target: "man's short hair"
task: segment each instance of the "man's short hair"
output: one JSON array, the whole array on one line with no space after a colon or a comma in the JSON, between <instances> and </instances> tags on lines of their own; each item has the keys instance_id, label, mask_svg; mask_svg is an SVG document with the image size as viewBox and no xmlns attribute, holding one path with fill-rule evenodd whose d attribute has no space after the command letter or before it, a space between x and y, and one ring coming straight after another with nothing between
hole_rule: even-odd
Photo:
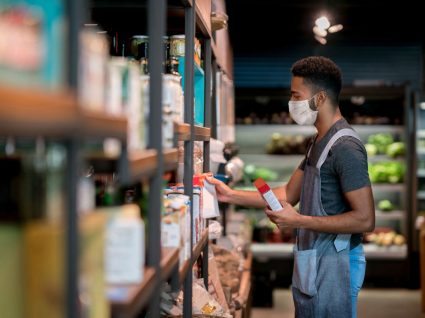
<instances>
[{"instance_id":1,"label":"man's short hair","mask_svg":"<svg viewBox=\"0 0 425 318\"><path fill-rule=\"evenodd\" d=\"M319 56L311 56L299 60L293 64L291 71L294 77L295 76L303 78L306 85L310 86L314 93L324 90L330 98L333 104L337 105L339 101L339 97L342 85L342 76L340 68L331 60L327 58Z\"/></svg>"}]
</instances>

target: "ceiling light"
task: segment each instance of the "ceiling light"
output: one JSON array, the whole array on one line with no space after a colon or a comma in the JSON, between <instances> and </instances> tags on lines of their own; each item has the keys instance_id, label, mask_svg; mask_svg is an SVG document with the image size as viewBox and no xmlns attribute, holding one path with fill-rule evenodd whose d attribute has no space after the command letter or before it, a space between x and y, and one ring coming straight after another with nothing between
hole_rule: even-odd
<instances>
[{"instance_id":1,"label":"ceiling light","mask_svg":"<svg viewBox=\"0 0 425 318\"><path fill-rule=\"evenodd\" d=\"M327 33L327 31L322 29L317 26L316 25L313 29L314 34L320 37L326 37Z\"/></svg>"},{"instance_id":2,"label":"ceiling light","mask_svg":"<svg viewBox=\"0 0 425 318\"><path fill-rule=\"evenodd\" d=\"M330 27L330 23L327 17L323 16L319 18L315 21L315 23L320 29L325 30L329 28Z\"/></svg>"},{"instance_id":3,"label":"ceiling light","mask_svg":"<svg viewBox=\"0 0 425 318\"><path fill-rule=\"evenodd\" d=\"M325 45L326 45L327 41L324 37L322 37L315 35L315 38L320 44Z\"/></svg>"},{"instance_id":4,"label":"ceiling light","mask_svg":"<svg viewBox=\"0 0 425 318\"><path fill-rule=\"evenodd\" d=\"M338 24L336 25L330 26L328 30L329 33L335 33L341 31L343 29L343 25L342 24Z\"/></svg>"}]
</instances>

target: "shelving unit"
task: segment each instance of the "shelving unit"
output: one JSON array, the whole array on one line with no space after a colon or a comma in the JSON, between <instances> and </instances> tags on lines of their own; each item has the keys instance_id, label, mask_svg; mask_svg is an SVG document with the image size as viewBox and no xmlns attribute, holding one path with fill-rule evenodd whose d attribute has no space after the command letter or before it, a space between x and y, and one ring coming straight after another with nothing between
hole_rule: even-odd
<instances>
[{"instance_id":1,"label":"shelving unit","mask_svg":"<svg viewBox=\"0 0 425 318\"><path fill-rule=\"evenodd\" d=\"M112 285L108 286L108 297L110 304L113 317L133 317L146 305L148 300L150 299L157 288L157 282L155 278L156 272L154 268L145 268L144 278L141 284L123 285Z\"/></svg>"},{"instance_id":2,"label":"shelving unit","mask_svg":"<svg viewBox=\"0 0 425 318\"><path fill-rule=\"evenodd\" d=\"M185 192L192 201L193 155L194 141L202 141L204 145L204 172L209 171L209 145L216 123L213 99L215 99L217 89L212 78L220 70L232 78L232 69L226 61L232 53L220 49L227 44L219 38L215 41L210 20L211 0L177 0L173 1L157 0L127 1L105 0L79 1L67 0L67 16L69 39L67 62L69 69L67 88L54 92L35 89L10 87L4 84L0 85L0 137L33 138L38 137L59 139L65 143L68 151L67 161L66 242L65 248L68 265L66 269L66 316L79 318L79 242L77 205L78 195L77 186L83 162L102 165L107 171L114 171L120 174L119 180L126 186L141 181L149 185L148 207L146 213L148 224L146 248L147 252L143 281L138 284L108 286L108 299L113 317L135 317L145 309L150 317L159 317L160 292L164 281L179 282L174 288L180 288L183 284L184 300L184 318L192 317L192 267L202 257L202 277L208 283L208 228L203 232L200 242L191 248L192 252L190 259L184 264L179 264L179 249L161 248L161 221L163 176L164 172L178 170L178 149L163 149L162 140L162 62L160 53L163 49L162 38L167 32L166 26L167 18L175 18L174 9L180 18L172 21L179 25L170 32L180 32L186 35L185 50L186 54L184 96L184 123L175 127L177 141L184 141L184 182ZM149 39L150 100L149 104L149 149L127 152L127 116L114 116L99 112L90 111L78 102L79 33L81 26L88 22L88 17L93 10L111 10L120 9L139 12L141 20L146 20ZM194 125L194 75L196 71L205 77L204 127ZM100 153L84 153L82 143L91 140L101 141L107 138L117 138L121 143L121 155L110 156ZM203 41L204 70L194 65L194 34ZM193 212L191 208L191 223L193 223ZM193 235L192 228L187 230Z\"/></svg>"}]
</instances>

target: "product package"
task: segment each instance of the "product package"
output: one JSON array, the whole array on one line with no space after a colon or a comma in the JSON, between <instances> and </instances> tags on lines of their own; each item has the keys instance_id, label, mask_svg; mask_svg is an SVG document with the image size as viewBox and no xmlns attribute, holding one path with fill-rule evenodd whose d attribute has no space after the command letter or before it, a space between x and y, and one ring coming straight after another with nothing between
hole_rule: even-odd
<instances>
[{"instance_id":1,"label":"product package","mask_svg":"<svg viewBox=\"0 0 425 318\"><path fill-rule=\"evenodd\" d=\"M106 275L107 282L111 284L125 284L140 283L143 279L143 270L145 263L145 230L144 223L140 216L140 208L134 204L128 204L117 208L113 208L114 214L108 221L106 229L106 244L105 253Z\"/></svg>"}]
</instances>

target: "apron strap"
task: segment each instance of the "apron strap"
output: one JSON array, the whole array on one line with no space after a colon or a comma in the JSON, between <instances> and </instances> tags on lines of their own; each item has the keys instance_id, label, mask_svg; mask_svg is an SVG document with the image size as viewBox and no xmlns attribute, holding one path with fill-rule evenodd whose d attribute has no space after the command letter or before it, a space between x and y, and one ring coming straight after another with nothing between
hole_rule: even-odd
<instances>
[{"instance_id":1,"label":"apron strap","mask_svg":"<svg viewBox=\"0 0 425 318\"><path fill-rule=\"evenodd\" d=\"M338 139L345 136L349 136L357 139L360 140L360 138L357 133L353 130L349 128L345 128L340 130L332 136L328 143L325 147L319 158L319 159L316 165L316 166L319 170L325 161L328 155L330 150L335 143Z\"/></svg>"}]
</instances>

